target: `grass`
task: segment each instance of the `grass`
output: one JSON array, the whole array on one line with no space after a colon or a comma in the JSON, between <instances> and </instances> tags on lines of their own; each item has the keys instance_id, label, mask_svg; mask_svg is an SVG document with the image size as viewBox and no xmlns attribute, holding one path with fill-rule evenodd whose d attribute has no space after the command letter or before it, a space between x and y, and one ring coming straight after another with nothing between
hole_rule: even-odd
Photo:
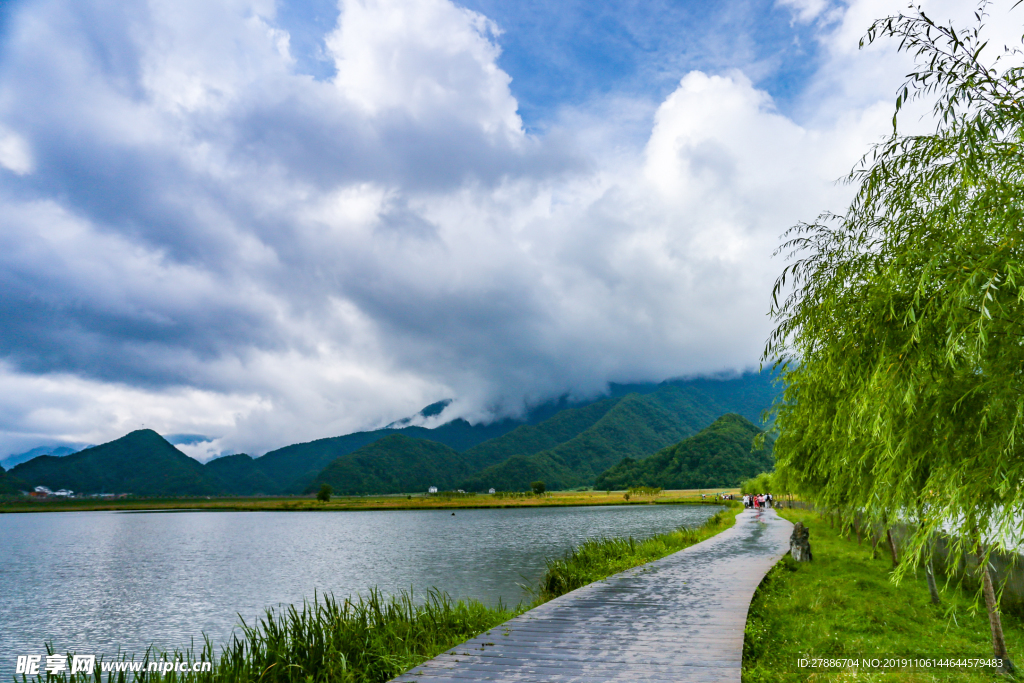
<instances>
[{"instance_id":1,"label":"grass","mask_svg":"<svg viewBox=\"0 0 1024 683\"><path fill-rule=\"evenodd\" d=\"M102 673L21 676L22 683L179 683L381 683L537 605L586 584L664 556L704 540L732 526L742 506L735 502L696 529L681 529L638 541L631 539L590 539L562 558L550 561L534 603L492 608L473 600L455 601L442 592L430 591L421 605L407 592L389 598L374 590L365 598L339 601L331 596L317 596L310 602L276 611L270 608L254 625L244 625L218 655L208 639L201 651L179 650L164 654L149 650L138 659L124 655L117 662L142 662L142 670ZM149 662L217 662L210 672L147 672Z\"/></svg>"},{"instance_id":2,"label":"grass","mask_svg":"<svg viewBox=\"0 0 1024 683\"><path fill-rule=\"evenodd\" d=\"M906 683L1012 680L1007 676L981 671L928 670L883 672L854 671L800 672L795 665L799 657L877 657L885 655L915 656L953 655L989 658L992 654L988 620L983 608L974 610L974 593L940 581L942 606L932 606L923 571L895 586L890 580L891 560L880 551L876 560L871 558L871 542L865 538L863 545L841 536L814 512L788 509L779 513L790 521L801 521L809 527L813 562L797 564L788 556L766 575L752 600L746 627L743 658L743 681L748 683L857 681L871 683L887 681ZM1024 625L1019 618L1004 613L1003 623L1009 651L1018 666L1024 663Z\"/></svg>"},{"instance_id":3,"label":"grass","mask_svg":"<svg viewBox=\"0 0 1024 683\"><path fill-rule=\"evenodd\" d=\"M528 494L521 497L512 497L505 493L468 495L455 497L421 494L412 494L358 497L334 497L328 502L317 501L313 496L294 497L158 498L129 498L121 500L80 499L63 500L51 499L28 500L23 496L0 498L0 513L26 512L148 510L273 511L321 511L423 509L455 509L564 506L713 503L713 495L706 490L709 499L701 502L699 490L662 491L658 495L625 498L623 491L567 491L549 492L539 496ZM738 493L738 489L713 489L718 492Z\"/></svg>"},{"instance_id":4,"label":"grass","mask_svg":"<svg viewBox=\"0 0 1024 683\"><path fill-rule=\"evenodd\" d=\"M330 596L319 596L297 608L292 605L281 611L270 609L253 625L244 625L216 659L213 645L207 640L198 656L190 650L161 654L149 650L141 657L141 672L122 671L108 674L107 681L117 683L162 681L168 683L378 683L388 680L454 646L525 611L525 606L490 608L477 601L454 601L442 592L430 591L424 604L417 604L409 592L387 598L375 589L365 598L339 601ZM209 673L147 672L149 661L217 661ZM98 672L91 675L64 673L30 678L23 676L22 681L86 683L99 683L102 675ZM118 662L137 661L125 655Z\"/></svg>"}]
</instances>

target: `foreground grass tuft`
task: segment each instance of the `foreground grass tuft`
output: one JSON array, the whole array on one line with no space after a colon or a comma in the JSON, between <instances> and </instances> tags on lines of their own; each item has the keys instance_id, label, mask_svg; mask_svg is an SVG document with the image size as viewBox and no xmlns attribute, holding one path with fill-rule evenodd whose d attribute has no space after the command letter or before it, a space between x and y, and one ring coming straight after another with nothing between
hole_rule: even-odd
<instances>
[{"instance_id":1,"label":"foreground grass tuft","mask_svg":"<svg viewBox=\"0 0 1024 683\"><path fill-rule=\"evenodd\" d=\"M891 561L881 553L872 560L870 540L862 543L842 537L812 511L784 510L779 513L793 522L801 521L809 527L814 560L809 563L796 563L788 555L765 576L751 603L744 640L743 681L749 683L854 681L872 683L883 681L918 683L937 681L1010 681L1010 677L987 672L950 670L873 672L850 670L842 672L800 672L795 664L800 657L878 657L882 655L992 657L988 619L982 606L980 614L972 610L973 595L952 584L940 585L943 605L931 605L923 570L918 577L910 576L897 586L890 581ZM1011 614L1002 617L1010 654L1018 666L1024 662L1024 624Z\"/></svg>"},{"instance_id":2,"label":"foreground grass tuft","mask_svg":"<svg viewBox=\"0 0 1024 683\"><path fill-rule=\"evenodd\" d=\"M161 655L148 650L142 657L142 671L69 675L65 673L21 679L35 683L64 681L70 683L158 683L382 683L456 645L519 614L527 609L523 605L510 609L501 605L493 609L477 601L454 601L444 593L429 590L425 603L417 604L409 592L387 598L375 589L368 597L340 601L329 595L278 611L270 609L253 625L245 624L216 659L213 646L207 639L201 654L183 650ZM217 663L209 673L146 672L150 661L213 661ZM123 656L119 661L138 661Z\"/></svg>"},{"instance_id":3,"label":"foreground grass tuft","mask_svg":"<svg viewBox=\"0 0 1024 683\"><path fill-rule=\"evenodd\" d=\"M500 605L492 610L478 601L454 601L445 594L430 590L424 604L417 606L408 592L387 599L375 590L367 598L339 601L329 596L303 604L301 610L291 606L281 613L270 611L252 627L244 626L240 637L236 637L219 659L216 680L231 681L261 680L268 682L354 682L385 681L453 646L521 613L525 608L507 609Z\"/></svg>"}]
</instances>

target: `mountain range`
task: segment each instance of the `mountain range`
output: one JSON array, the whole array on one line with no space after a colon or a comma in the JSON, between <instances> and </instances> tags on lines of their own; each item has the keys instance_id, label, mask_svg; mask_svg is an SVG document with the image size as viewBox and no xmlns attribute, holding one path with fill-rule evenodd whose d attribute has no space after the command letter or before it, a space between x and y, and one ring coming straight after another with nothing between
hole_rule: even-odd
<instances>
[{"instance_id":1,"label":"mountain range","mask_svg":"<svg viewBox=\"0 0 1024 683\"><path fill-rule=\"evenodd\" d=\"M87 446L81 445L76 447L62 446L44 446L33 448L25 452L16 454L11 454L0 461L0 467L9 470L20 463L25 462L41 455L53 455L58 457L68 455L78 451Z\"/></svg>"},{"instance_id":2,"label":"mountain range","mask_svg":"<svg viewBox=\"0 0 1024 683\"><path fill-rule=\"evenodd\" d=\"M770 376L750 373L737 377L679 380L653 384L611 385L608 394L590 401L573 402L565 398L537 407L524 417L474 425L459 418L432 429L409 424L412 420L399 421L381 429L289 445L256 458L243 454L225 456L202 464L184 454L153 430L141 429L111 442L59 457L45 454L16 465L7 475L28 485L71 489L79 493L123 492L147 496L232 495L281 495L309 493L328 483L337 494L374 494L425 491L428 486L471 491L500 490L529 490L531 481L543 480L551 490L591 486L610 468L622 470L623 462L640 462L696 435L725 413L733 413L756 431L750 420L757 421L778 392ZM425 407L419 417L436 416L444 411L447 401ZM757 465L770 468L770 455ZM745 472L750 462L737 467Z\"/></svg>"}]
</instances>

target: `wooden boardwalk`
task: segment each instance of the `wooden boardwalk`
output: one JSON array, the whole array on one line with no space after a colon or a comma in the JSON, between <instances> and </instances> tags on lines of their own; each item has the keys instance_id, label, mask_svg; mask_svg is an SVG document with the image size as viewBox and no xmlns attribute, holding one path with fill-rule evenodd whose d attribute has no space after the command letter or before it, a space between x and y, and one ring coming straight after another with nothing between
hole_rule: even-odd
<instances>
[{"instance_id":1,"label":"wooden boardwalk","mask_svg":"<svg viewBox=\"0 0 1024 683\"><path fill-rule=\"evenodd\" d=\"M706 541L646 565L629 570L561 596L460 645L394 679L404 683L466 683L470 681L496 681L540 683L601 683L609 681L685 682L740 682L744 626L751 597L764 575L787 550L792 525L768 509L759 519L752 510L738 515L735 526Z\"/></svg>"}]
</instances>

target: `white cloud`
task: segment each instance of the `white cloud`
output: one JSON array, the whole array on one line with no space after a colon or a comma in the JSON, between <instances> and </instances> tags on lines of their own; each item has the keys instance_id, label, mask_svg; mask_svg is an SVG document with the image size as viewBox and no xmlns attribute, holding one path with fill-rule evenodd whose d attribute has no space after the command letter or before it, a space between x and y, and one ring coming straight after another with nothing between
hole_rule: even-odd
<instances>
[{"instance_id":1,"label":"white cloud","mask_svg":"<svg viewBox=\"0 0 1024 683\"><path fill-rule=\"evenodd\" d=\"M498 65L497 29L486 18L443 0L346 0L326 46L338 69L332 82L299 74L270 0L177 3L81 8L85 16L68 21L65 0L26 2L12 21L7 56L0 64L0 123L33 143L29 162L14 161L0 144L0 162L21 175L0 176L0 298L4 311L0 452L17 450L35 437L101 443L143 423L165 433L201 433L218 439L188 447L200 459L222 450L258 453L285 444L383 425L444 397L458 399L445 414L481 419L568 391L593 395L609 382L657 379L755 365L770 324L765 315L772 282L783 263L770 258L783 230L826 209L842 210L851 190L832 183L888 128L895 87L907 69L889 46L860 52L847 46L865 10L853 2L840 20L820 29L828 57L795 116L786 116L742 73L691 73L657 106L618 95L563 114L541 137L524 133L508 76ZM635 132L651 117L640 143Z\"/></svg>"},{"instance_id":2,"label":"white cloud","mask_svg":"<svg viewBox=\"0 0 1024 683\"><path fill-rule=\"evenodd\" d=\"M13 132L0 127L0 165L18 175L24 175L32 172L34 165L30 147L25 139Z\"/></svg>"},{"instance_id":3,"label":"white cloud","mask_svg":"<svg viewBox=\"0 0 1024 683\"><path fill-rule=\"evenodd\" d=\"M371 116L397 109L418 121L454 117L462 118L490 134L519 138L523 134L516 103L509 89L510 77L495 65L500 52L493 40L499 32L495 24L482 15L457 6L447 0L342 0L339 26L326 40L328 51L334 57L337 71L334 83L347 99L353 100Z\"/></svg>"},{"instance_id":4,"label":"white cloud","mask_svg":"<svg viewBox=\"0 0 1024 683\"><path fill-rule=\"evenodd\" d=\"M818 18L829 6L828 0L776 0L779 6L790 8L794 13L798 21L806 23Z\"/></svg>"},{"instance_id":5,"label":"white cloud","mask_svg":"<svg viewBox=\"0 0 1024 683\"><path fill-rule=\"evenodd\" d=\"M9 451L25 450L45 439L84 443L101 443L136 429L151 428L166 434L196 430L209 433L216 433L233 429L239 417L271 408L265 399L253 394L221 394L189 388L164 389L157 391L115 383L94 381L68 374L32 375L21 373L6 364L0 364L0 413L4 426L3 444Z\"/></svg>"}]
</instances>

